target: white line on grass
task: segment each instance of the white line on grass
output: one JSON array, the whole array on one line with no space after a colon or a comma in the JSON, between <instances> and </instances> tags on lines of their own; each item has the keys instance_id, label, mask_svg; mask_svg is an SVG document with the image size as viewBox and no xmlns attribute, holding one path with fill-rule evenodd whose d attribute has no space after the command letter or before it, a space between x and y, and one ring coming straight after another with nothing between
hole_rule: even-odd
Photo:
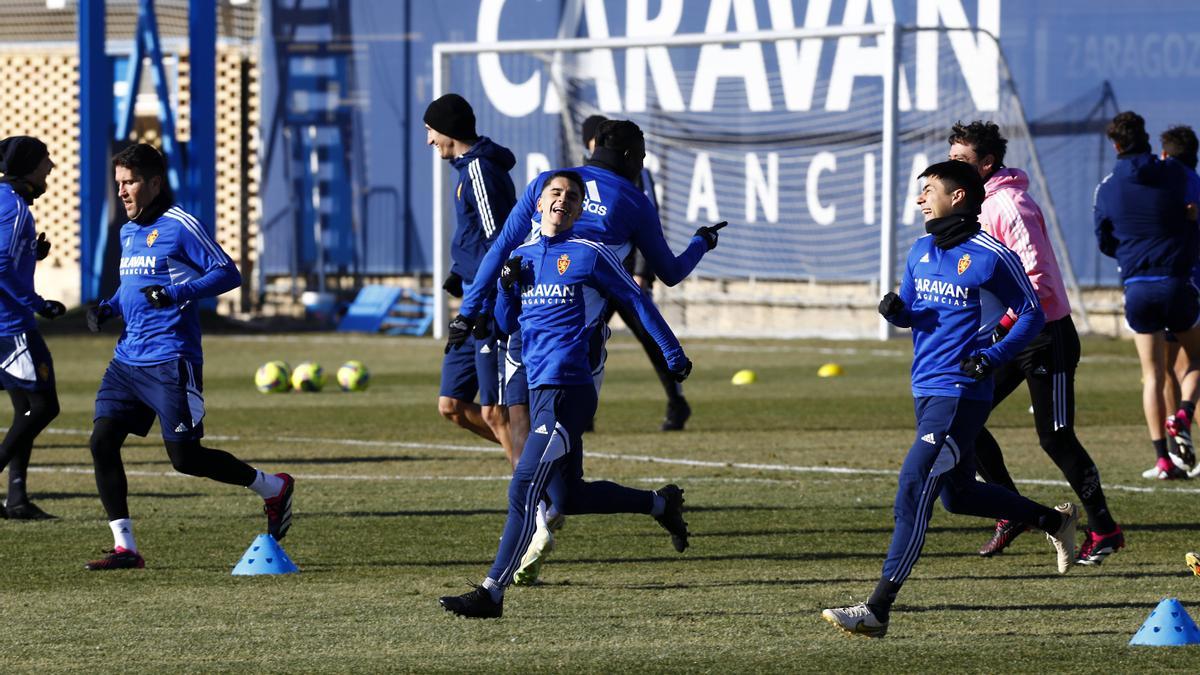
<instances>
[{"instance_id":1,"label":"white line on grass","mask_svg":"<svg viewBox=\"0 0 1200 675\"><path fill-rule=\"evenodd\" d=\"M588 451L586 456L598 459L695 467L810 474L814 473L853 476L898 476L898 470L826 466L807 466L714 461ZM502 449L493 447L395 441L294 437L254 438L239 436L211 435L205 438L220 441L254 442L258 441L332 445L352 447L375 447L401 449L425 449L486 454L502 454ZM421 477L324 474L303 475L305 479L350 480L508 480L508 476L466 477L456 476L437 476ZM1156 486L1132 486L1114 484L1103 486L1108 490L1138 493L1167 493L1200 494L1200 488ZM1015 479L1014 483L1057 487L1070 486L1066 481L1039 479ZM67 467L59 469L40 467L29 467L34 471L71 473L90 472L92 469ZM60 429L48 429L42 433L63 435L86 436L91 432L84 430ZM127 471L128 476L172 476L181 475L174 472L149 472ZM723 481L770 479L723 479L713 479Z\"/></svg>"}]
</instances>

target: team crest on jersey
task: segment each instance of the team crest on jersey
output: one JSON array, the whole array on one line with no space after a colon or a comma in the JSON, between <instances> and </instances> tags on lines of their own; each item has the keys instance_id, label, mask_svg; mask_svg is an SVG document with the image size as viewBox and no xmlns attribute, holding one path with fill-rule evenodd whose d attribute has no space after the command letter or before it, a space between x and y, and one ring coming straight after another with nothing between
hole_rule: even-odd
<instances>
[{"instance_id":1,"label":"team crest on jersey","mask_svg":"<svg viewBox=\"0 0 1200 675\"><path fill-rule=\"evenodd\" d=\"M959 275L964 274L970 266L972 261L969 254L964 254L959 260L957 264L957 271Z\"/></svg>"},{"instance_id":2,"label":"team crest on jersey","mask_svg":"<svg viewBox=\"0 0 1200 675\"><path fill-rule=\"evenodd\" d=\"M147 236L146 239L146 243L148 247L152 247L154 243L157 239L159 237L159 233L157 229L153 229Z\"/></svg>"},{"instance_id":3,"label":"team crest on jersey","mask_svg":"<svg viewBox=\"0 0 1200 675\"><path fill-rule=\"evenodd\" d=\"M557 260L557 268L560 275L565 274L570 265L571 261L568 255L564 253Z\"/></svg>"}]
</instances>

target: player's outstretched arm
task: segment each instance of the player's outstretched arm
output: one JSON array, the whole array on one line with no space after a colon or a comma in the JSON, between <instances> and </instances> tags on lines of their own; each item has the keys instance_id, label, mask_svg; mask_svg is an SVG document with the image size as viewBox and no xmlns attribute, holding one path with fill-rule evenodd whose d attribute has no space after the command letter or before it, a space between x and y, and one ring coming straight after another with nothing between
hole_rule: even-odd
<instances>
[{"instance_id":1,"label":"player's outstretched arm","mask_svg":"<svg viewBox=\"0 0 1200 675\"><path fill-rule=\"evenodd\" d=\"M464 296L459 313L466 318L471 319L482 311L486 299L493 291L499 278L500 269L513 251L524 242L530 231L538 194L538 187L544 177L540 176L528 185L505 221L503 228L482 259L472 282L464 290Z\"/></svg>"},{"instance_id":2,"label":"player's outstretched arm","mask_svg":"<svg viewBox=\"0 0 1200 675\"><path fill-rule=\"evenodd\" d=\"M636 312L648 332L659 347L671 372L680 382L690 374L691 365L676 337L654 304L628 274L612 252L602 245L596 245L598 253L592 274L592 281L596 288L624 306Z\"/></svg>"},{"instance_id":3,"label":"player's outstretched arm","mask_svg":"<svg viewBox=\"0 0 1200 675\"><path fill-rule=\"evenodd\" d=\"M708 239L699 231L693 236L684 252L677 256L672 253L666 241L658 214L644 195L640 195L644 203L642 207L636 210L638 222L633 229L635 247L642 252L656 276L668 286L675 286L692 272L707 251L716 246L717 237L715 231L725 226L725 222L702 230L715 228L712 233L711 247Z\"/></svg>"}]
</instances>

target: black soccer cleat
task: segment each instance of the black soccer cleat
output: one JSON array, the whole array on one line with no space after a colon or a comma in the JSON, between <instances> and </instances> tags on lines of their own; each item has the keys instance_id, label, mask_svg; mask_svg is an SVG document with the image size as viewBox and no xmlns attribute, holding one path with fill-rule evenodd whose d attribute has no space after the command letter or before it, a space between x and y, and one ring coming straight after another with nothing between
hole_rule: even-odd
<instances>
[{"instance_id":1,"label":"black soccer cleat","mask_svg":"<svg viewBox=\"0 0 1200 675\"><path fill-rule=\"evenodd\" d=\"M687 524L682 515L684 499L683 495L684 491L675 484L670 484L656 491L656 494L664 498L666 505L663 513L654 519L671 534L671 541L676 551L682 554L688 546L689 533Z\"/></svg>"},{"instance_id":2,"label":"black soccer cleat","mask_svg":"<svg viewBox=\"0 0 1200 675\"><path fill-rule=\"evenodd\" d=\"M503 598L498 602L492 600L491 593L482 586L475 586L473 590L458 596L443 596L438 601L446 611L465 618L501 618L503 611Z\"/></svg>"},{"instance_id":3,"label":"black soccer cleat","mask_svg":"<svg viewBox=\"0 0 1200 675\"><path fill-rule=\"evenodd\" d=\"M991 557L1000 553L1018 536L1029 529L1025 524L1002 519L997 521L994 533L990 540L981 547L978 552L981 557Z\"/></svg>"},{"instance_id":4,"label":"black soccer cleat","mask_svg":"<svg viewBox=\"0 0 1200 675\"><path fill-rule=\"evenodd\" d=\"M8 519L19 520L45 520L56 519L56 517L47 513L30 501L26 501L21 503L13 505L7 505L3 510L5 515Z\"/></svg>"},{"instance_id":5,"label":"black soccer cleat","mask_svg":"<svg viewBox=\"0 0 1200 675\"><path fill-rule=\"evenodd\" d=\"M264 511L267 517L268 531L276 541L281 541L286 535L291 526L292 516L292 500L294 488L294 479L288 473L275 474L284 481L284 487L277 496L264 500Z\"/></svg>"},{"instance_id":6,"label":"black soccer cleat","mask_svg":"<svg viewBox=\"0 0 1200 675\"><path fill-rule=\"evenodd\" d=\"M690 406L684 398L680 397L679 399L672 401L668 403L665 417L661 425L661 431L678 431L683 430L686 422L690 417L692 412Z\"/></svg>"},{"instance_id":7,"label":"black soccer cleat","mask_svg":"<svg viewBox=\"0 0 1200 675\"><path fill-rule=\"evenodd\" d=\"M104 571L122 569L142 569L145 565L143 557L137 552L117 546L103 557L85 564L85 569L92 571Z\"/></svg>"}]
</instances>

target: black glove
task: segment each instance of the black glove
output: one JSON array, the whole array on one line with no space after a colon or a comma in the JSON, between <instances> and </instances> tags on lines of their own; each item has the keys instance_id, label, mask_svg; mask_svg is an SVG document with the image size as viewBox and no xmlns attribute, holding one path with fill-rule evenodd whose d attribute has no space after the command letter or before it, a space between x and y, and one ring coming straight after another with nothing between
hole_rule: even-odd
<instances>
[{"instance_id":1,"label":"black glove","mask_svg":"<svg viewBox=\"0 0 1200 675\"><path fill-rule=\"evenodd\" d=\"M39 261L44 260L48 255L51 248L51 243L47 240L44 232L38 234L36 242L36 259Z\"/></svg>"},{"instance_id":2,"label":"black glove","mask_svg":"<svg viewBox=\"0 0 1200 675\"><path fill-rule=\"evenodd\" d=\"M87 324L89 331L96 333L100 332L100 325L113 316L113 310L107 305L98 305L89 308L87 312Z\"/></svg>"},{"instance_id":3,"label":"black glove","mask_svg":"<svg viewBox=\"0 0 1200 675\"><path fill-rule=\"evenodd\" d=\"M888 292L881 300L878 307L878 312L885 318L891 318L897 315L905 309L904 301L894 292Z\"/></svg>"},{"instance_id":4,"label":"black glove","mask_svg":"<svg viewBox=\"0 0 1200 675\"><path fill-rule=\"evenodd\" d=\"M689 377L692 370L692 363L689 359L685 358L684 363L681 367L670 371L671 375L676 382L683 382Z\"/></svg>"},{"instance_id":5,"label":"black glove","mask_svg":"<svg viewBox=\"0 0 1200 675\"><path fill-rule=\"evenodd\" d=\"M982 353L978 353L960 361L960 370L975 380L980 381L986 378L991 374L993 367L986 357Z\"/></svg>"},{"instance_id":6,"label":"black glove","mask_svg":"<svg viewBox=\"0 0 1200 675\"><path fill-rule=\"evenodd\" d=\"M695 236L699 236L703 238L707 246L707 250L711 251L717 247L718 241L718 231L728 225L727 221L723 221L711 226L702 226L696 231Z\"/></svg>"},{"instance_id":7,"label":"black glove","mask_svg":"<svg viewBox=\"0 0 1200 675\"><path fill-rule=\"evenodd\" d=\"M472 328L472 324L467 318L458 313L448 324L448 335L447 342L444 353L448 353L451 349L456 348L464 344L471 332Z\"/></svg>"},{"instance_id":8,"label":"black glove","mask_svg":"<svg viewBox=\"0 0 1200 675\"><path fill-rule=\"evenodd\" d=\"M455 272L451 272L444 281L442 288L450 295L456 298L462 298L464 294L463 285L463 280L461 276Z\"/></svg>"},{"instance_id":9,"label":"black glove","mask_svg":"<svg viewBox=\"0 0 1200 675\"><path fill-rule=\"evenodd\" d=\"M61 302L54 300L45 300L43 306L36 313L47 319L54 319L64 314L66 310L65 306Z\"/></svg>"},{"instance_id":10,"label":"black glove","mask_svg":"<svg viewBox=\"0 0 1200 675\"><path fill-rule=\"evenodd\" d=\"M505 263L500 272L500 284L505 291L509 291L515 286L519 287L520 283L521 268L523 261L522 256L514 256Z\"/></svg>"},{"instance_id":11,"label":"black glove","mask_svg":"<svg viewBox=\"0 0 1200 675\"><path fill-rule=\"evenodd\" d=\"M992 343L995 344L1001 341L1009 333L1010 329L1001 323L995 327L992 333Z\"/></svg>"},{"instance_id":12,"label":"black glove","mask_svg":"<svg viewBox=\"0 0 1200 675\"><path fill-rule=\"evenodd\" d=\"M156 284L144 287L140 289L145 296L149 304L156 309L160 309L168 307L174 304L174 302L166 291L164 287Z\"/></svg>"},{"instance_id":13,"label":"black glove","mask_svg":"<svg viewBox=\"0 0 1200 675\"><path fill-rule=\"evenodd\" d=\"M479 317L475 322L473 327L472 334L478 340L485 340L492 337L492 321L487 317Z\"/></svg>"}]
</instances>

